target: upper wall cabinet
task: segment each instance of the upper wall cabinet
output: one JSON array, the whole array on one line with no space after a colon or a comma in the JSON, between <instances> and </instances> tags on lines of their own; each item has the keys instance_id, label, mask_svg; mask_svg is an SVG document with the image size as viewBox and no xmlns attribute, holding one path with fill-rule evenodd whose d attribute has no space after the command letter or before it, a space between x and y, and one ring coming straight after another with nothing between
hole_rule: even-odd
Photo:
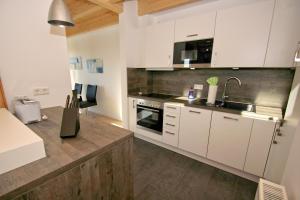
<instances>
[{"instance_id":1,"label":"upper wall cabinet","mask_svg":"<svg viewBox=\"0 0 300 200\"><path fill-rule=\"evenodd\" d=\"M177 42L195 40L210 38L214 37L215 23L216 16L216 12L210 12L203 14L199 15L181 19L176 20L175 27L175 42Z\"/></svg>"},{"instance_id":2,"label":"upper wall cabinet","mask_svg":"<svg viewBox=\"0 0 300 200\"><path fill-rule=\"evenodd\" d=\"M271 31L267 54L266 56L265 67L291 67L295 64L293 63L294 59L295 53L297 46L297 42L300 41L300 28L299 24L300 14L299 10L300 6L300 0L277 0L276 3L273 21Z\"/></svg>"},{"instance_id":3,"label":"upper wall cabinet","mask_svg":"<svg viewBox=\"0 0 300 200\"><path fill-rule=\"evenodd\" d=\"M214 45L212 64L213 67L263 67L267 48L268 40L271 24L274 5L274 0L267 0L235 7L219 11L217 15Z\"/></svg>"},{"instance_id":4,"label":"upper wall cabinet","mask_svg":"<svg viewBox=\"0 0 300 200\"><path fill-rule=\"evenodd\" d=\"M145 67L148 68L163 68L172 67L172 60L174 37L174 28L175 24L174 20L169 22L159 23L154 25L148 26L146 29L146 34L145 57Z\"/></svg>"}]
</instances>

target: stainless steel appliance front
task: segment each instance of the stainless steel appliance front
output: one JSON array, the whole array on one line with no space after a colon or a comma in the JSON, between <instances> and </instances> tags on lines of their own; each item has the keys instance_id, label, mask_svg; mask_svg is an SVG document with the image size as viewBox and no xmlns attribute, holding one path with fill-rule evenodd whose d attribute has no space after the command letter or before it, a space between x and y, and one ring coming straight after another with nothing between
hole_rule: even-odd
<instances>
[{"instance_id":1,"label":"stainless steel appliance front","mask_svg":"<svg viewBox=\"0 0 300 200\"><path fill-rule=\"evenodd\" d=\"M163 121L163 103L155 101L146 100L142 99L138 99L137 102L137 126L143 129L145 129L157 134L162 135Z\"/></svg>"},{"instance_id":2,"label":"stainless steel appliance front","mask_svg":"<svg viewBox=\"0 0 300 200\"><path fill-rule=\"evenodd\" d=\"M212 54L213 46L213 38L209 38L211 39L196 40L196 41L177 42L174 44L173 61L173 67L177 68L178 67L191 68L210 67L211 63Z\"/></svg>"}]
</instances>

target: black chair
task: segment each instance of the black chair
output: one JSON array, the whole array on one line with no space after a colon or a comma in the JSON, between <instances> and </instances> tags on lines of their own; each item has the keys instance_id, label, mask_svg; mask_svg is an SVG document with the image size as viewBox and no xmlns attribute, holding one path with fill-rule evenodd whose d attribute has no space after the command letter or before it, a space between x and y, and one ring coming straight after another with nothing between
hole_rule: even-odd
<instances>
[{"instance_id":1,"label":"black chair","mask_svg":"<svg viewBox=\"0 0 300 200\"><path fill-rule=\"evenodd\" d=\"M75 90L77 91L77 95L81 95L82 89L82 84L76 83L75 84Z\"/></svg>"},{"instance_id":2,"label":"black chair","mask_svg":"<svg viewBox=\"0 0 300 200\"><path fill-rule=\"evenodd\" d=\"M82 84L76 83L75 83L75 88L74 88L77 92L77 96L80 103L82 100L81 94L82 90Z\"/></svg>"},{"instance_id":3,"label":"black chair","mask_svg":"<svg viewBox=\"0 0 300 200\"><path fill-rule=\"evenodd\" d=\"M86 108L94 106L98 105L97 104L96 98L97 92L97 85L87 85L86 97L86 101L81 101L80 104L80 108Z\"/></svg>"}]
</instances>

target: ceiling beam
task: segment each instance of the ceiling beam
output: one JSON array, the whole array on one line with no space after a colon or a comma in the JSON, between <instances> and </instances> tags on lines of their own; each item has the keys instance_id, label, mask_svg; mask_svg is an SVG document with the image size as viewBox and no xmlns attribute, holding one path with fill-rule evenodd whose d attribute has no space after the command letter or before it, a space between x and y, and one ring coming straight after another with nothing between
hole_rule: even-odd
<instances>
[{"instance_id":1,"label":"ceiling beam","mask_svg":"<svg viewBox=\"0 0 300 200\"><path fill-rule=\"evenodd\" d=\"M113 4L108 1L104 0L88 0L88 1L93 3L104 8L109 10L115 13L119 14L123 12L123 8L122 6L117 4Z\"/></svg>"},{"instance_id":2,"label":"ceiling beam","mask_svg":"<svg viewBox=\"0 0 300 200\"><path fill-rule=\"evenodd\" d=\"M138 13L141 17L143 15L152 13L157 12L168 9L178 6L193 2L198 1L200 0L138 0Z\"/></svg>"}]
</instances>

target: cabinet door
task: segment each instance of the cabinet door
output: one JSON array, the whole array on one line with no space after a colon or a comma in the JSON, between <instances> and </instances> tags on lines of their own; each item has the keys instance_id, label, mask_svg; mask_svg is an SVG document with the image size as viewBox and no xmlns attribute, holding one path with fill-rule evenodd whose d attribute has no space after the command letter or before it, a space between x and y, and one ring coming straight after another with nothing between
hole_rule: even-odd
<instances>
[{"instance_id":1,"label":"cabinet door","mask_svg":"<svg viewBox=\"0 0 300 200\"><path fill-rule=\"evenodd\" d=\"M272 140L274 133L275 126L275 122L272 121L254 120L248 150L245 164L244 171L262 177L264 173L265 168Z\"/></svg>"},{"instance_id":2,"label":"cabinet door","mask_svg":"<svg viewBox=\"0 0 300 200\"><path fill-rule=\"evenodd\" d=\"M295 53L297 46L297 42L300 41L300 26L295 24L299 24L300 14L299 10L300 6L300 0L277 0L276 3L270 36L267 54L266 56L265 67L292 67L293 65Z\"/></svg>"},{"instance_id":3,"label":"cabinet door","mask_svg":"<svg viewBox=\"0 0 300 200\"><path fill-rule=\"evenodd\" d=\"M136 108L136 99L134 98L129 97L128 100L129 122L129 130L130 130L134 132L135 132L136 128L136 117L137 113Z\"/></svg>"},{"instance_id":4,"label":"cabinet door","mask_svg":"<svg viewBox=\"0 0 300 200\"><path fill-rule=\"evenodd\" d=\"M181 108L180 124L179 139L179 148L204 157L206 156L207 150L208 141L209 133L211 118L212 111L195 108L188 107L185 107Z\"/></svg>"},{"instance_id":5,"label":"cabinet door","mask_svg":"<svg viewBox=\"0 0 300 200\"><path fill-rule=\"evenodd\" d=\"M145 64L146 68L163 68L172 67L172 60L174 37L174 21L169 22L161 23L160 23L150 26L146 28L146 35L145 58Z\"/></svg>"},{"instance_id":6,"label":"cabinet door","mask_svg":"<svg viewBox=\"0 0 300 200\"><path fill-rule=\"evenodd\" d=\"M208 13L207 13L190 17L176 20L175 29L175 42L187 41L194 40L198 40L203 39L210 38L214 37L215 22L216 16L216 12L210 12Z\"/></svg>"},{"instance_id":7,"label":"cabinet door","mask_svg":"<svg viewBox=\"0 0 300 200\"><path fill-rule=\"evenodd\" d=\"M274 0L268 0L240 6L238 6L220 11L217 15L215 36L212 62L212 66L217 67L263 67L267 48L268 40L271 24L272 16L274 5Z\"/></svg>"},{"instance_id":8,"label":"cabinet door","mask_svg":"<svg viewBox=\"0 0 300 200\"><path fill-rule=\"evenodd\" d=\"M245 118L239 115L225 113L219 112L213 112L211 125L209 142L207 158L224 164L238 169L243 170L244 165L250 137L253 119Z\"/></svg>"}]
</instances>

